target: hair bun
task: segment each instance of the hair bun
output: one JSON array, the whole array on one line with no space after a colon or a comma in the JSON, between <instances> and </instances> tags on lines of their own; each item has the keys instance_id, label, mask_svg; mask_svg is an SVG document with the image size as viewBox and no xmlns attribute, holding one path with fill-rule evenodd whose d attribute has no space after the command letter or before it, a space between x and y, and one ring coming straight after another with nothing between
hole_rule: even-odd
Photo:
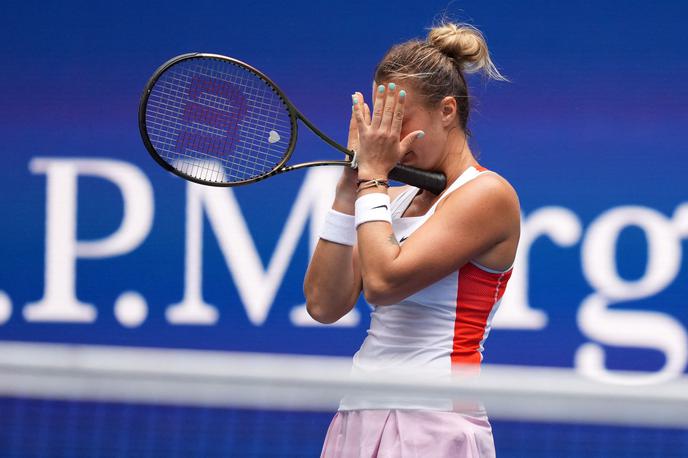
<instances>
[{"instance_id":1,"label":"hair bun","mask_svg":"<svg viewBox=\"0 0 688 458\"><path fill-rule=\"evenodd\" d=\"M486 42L481 32L470 24L444 23L431 29L428 35L427 41L441 52L451 58L456 60L461 70L466 74L482 72L489 78L505 81L507 80L497 69L491 60Z\"/></svg>"}]
</instances>

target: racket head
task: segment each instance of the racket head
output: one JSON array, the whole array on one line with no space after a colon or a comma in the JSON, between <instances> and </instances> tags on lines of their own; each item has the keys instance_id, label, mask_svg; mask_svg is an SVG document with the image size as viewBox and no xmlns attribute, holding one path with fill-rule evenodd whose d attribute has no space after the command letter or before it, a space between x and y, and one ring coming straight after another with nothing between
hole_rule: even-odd
<instances>
[{"instance_id":1,"label":"racket head","mask_svg":"<svg viewBox=\"0 0 688 458\"><path fill-rule=\"evenodd\" d=\"M189 53L172 58L157 69L146 85L139 106L139 129L145 146L152 157L165 169L187 180L206 185L221 186L234 186L256 182L278 172L288 161L295 147L297 136L297 116L296 111L283 92L264 74L246 63L222 55L203 53Z\"/></svg>"}]
</instances>

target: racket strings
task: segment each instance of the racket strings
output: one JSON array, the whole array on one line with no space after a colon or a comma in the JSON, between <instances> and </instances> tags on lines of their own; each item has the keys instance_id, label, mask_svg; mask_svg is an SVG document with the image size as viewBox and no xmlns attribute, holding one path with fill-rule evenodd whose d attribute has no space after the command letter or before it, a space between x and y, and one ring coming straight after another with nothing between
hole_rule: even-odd
<instances>
[{"instance_id":1,"label":"racket strings","mask_svg":"<svg viewBox=\"0 0 688 458\"><path fill-rule=\"evenodd\" d=\"M248 69L224 60L204 57L182 60L163 72L151 90L146 108L146 126L149 138L157 153L176 170L197 179L209 182L230 183L245 181L263 176L277 167L283 160L291 143L292 125L286 104L267 82Z\"/></svg>"}]
</instances>

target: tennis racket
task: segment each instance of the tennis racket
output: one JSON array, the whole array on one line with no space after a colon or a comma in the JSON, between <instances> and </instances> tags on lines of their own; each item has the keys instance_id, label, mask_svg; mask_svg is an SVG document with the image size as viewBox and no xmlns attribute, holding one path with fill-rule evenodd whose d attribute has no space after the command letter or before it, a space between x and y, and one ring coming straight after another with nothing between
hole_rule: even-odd
<instances>
[{"instance_id":1,"label":"tennis racket","mask_svg":"<svg viewBox=\"0 0 688 458\"><path fill-rule=\"evenodd\" d=\"M300 113L276 84L258 70L236 59L215 54L191 53L174 57L157 69L146 85L139 107L139 128L144 144L151 155L162 167L183 178L201 184L217 186L233 186L253 183L277 174L307 167L331 165L350 166L354 153L325 135ZM288 165L297 141L298 119L326 143L347 155L347 160L317 161ZM443 174L425 171L399 165L388 174L391 179L407 183L438 194L445 188L446 179Z\"/></svg>"}]
</instances>

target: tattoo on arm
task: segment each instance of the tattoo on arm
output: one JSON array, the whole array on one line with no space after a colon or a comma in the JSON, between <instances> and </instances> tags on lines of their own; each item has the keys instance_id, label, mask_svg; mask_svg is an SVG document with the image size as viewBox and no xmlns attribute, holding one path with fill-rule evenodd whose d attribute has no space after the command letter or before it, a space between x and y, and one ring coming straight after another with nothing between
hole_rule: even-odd
<instances>
[{"instance_id":1,"label":"tattoo on arm","mask_svg":"<svg viewBox=\"0 0 688 458\"><path fill-rule=\"evenodd\" d=\"M399 246L399 244L394 234L390 234L388 238L388 241L392 244L398 246Z\"/></svg>"}]
</instances>

